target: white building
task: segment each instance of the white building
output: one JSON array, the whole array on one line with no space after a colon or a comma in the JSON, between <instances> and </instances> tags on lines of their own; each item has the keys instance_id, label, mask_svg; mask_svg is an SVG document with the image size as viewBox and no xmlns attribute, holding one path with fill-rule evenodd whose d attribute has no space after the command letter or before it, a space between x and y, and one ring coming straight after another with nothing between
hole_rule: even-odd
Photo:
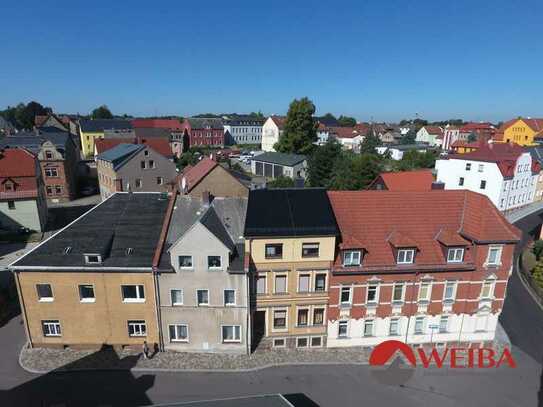
<instances>
[{"instance_id":1,"label":"white building","mask_svg":"<svg viewBox=\"0 0 543 407\"><path fill-rule=\"evenodd\" d=\"M278 116L270 116L265 122L262 128L262 150L268 152L275 152L274 146L279 140L280 136L282 135L286 118Z\"/></svg>"},{"instance_id":2,"label":"white building","mask_svg":"<svg viewBox=\"0 0 543 407\"><path fill-rule=\"evenodd\" d=\"M262 130L265 119L251 116L237 116L235 117L223 117L225 134L230 136L229 142L237 145L250 144L260 144L262 140Z\"/></svg>"},{"instance_id":3,"label":"white building","mask_svg":"<svg viewBox=\"0 0 543 407\"><path fill-rule=\"evenodd\" d=\"M436 160L437 181L445 184L445 189L466 189L486 195L499 210L503 211L519 207L533 202L535 193L537 177L540 171L539 163L533 161L529 152L517 145L512 145L504 143L493 143L491 144L484 144L475 151L463 154L453 154L444 159Z\"/></svg>"},{"instance_id":4,"label":"white building","mask_svg":"<svg viewBox=\"0 0 543 407\"><path fill-rule=\"evenodd\" d=\"M423 126L417 133L416 138L416 142L427 143L432 146L439 146L442 144L443 128L436 126Z\"/></svg>"},{"instance_id":5,"label":"white building","mask_svg":"<svg viewBox=\"0 0 543 407\"><path fill-rule=\"evenodd\" d=\"M426 145L416 144L410 144L408 145L402 145L380 146L376 148L377 154L383 155L390 152L390 158L397 161L402 159L405 152L407 151L414 150L421 153L425 152L430 148Z\"/></svg>"}]
</instances>

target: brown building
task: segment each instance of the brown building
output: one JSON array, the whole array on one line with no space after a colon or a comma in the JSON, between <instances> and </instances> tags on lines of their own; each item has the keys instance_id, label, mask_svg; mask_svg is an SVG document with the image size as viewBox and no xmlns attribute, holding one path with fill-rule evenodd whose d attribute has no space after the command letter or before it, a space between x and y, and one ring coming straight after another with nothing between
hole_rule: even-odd
<instances>
[{"instance_id":1,"label":"brown building","mask_svg":"<svg viewBox=\"0 0 543 407\"><path fill-rule=\"evenodd\" d=\"M200 198L203 192L209 192L212 196L219 197L247 197L249 193L249 188L243 183L232 173L220 165L212 159L205 157L194 166L187 166L182 173L178 176L180 184L179 188L182 193Z\"/></svg>"},{"instance_id":2,"label":"brown building","mask_svg":"<svg viewBox=\"0 0 543 407\"><path fill-rule=\"evenodd\" d=\"M10 270L14 272L29 343L33 346L64 346L99 347L104 344L119 346L130 345L140 346L145 339L149 344L159 343L159 330L156 316L157 308L152 264L169 200L159 193L117 193L97 206L10 265Z\"/></svg>"}]
</instances>

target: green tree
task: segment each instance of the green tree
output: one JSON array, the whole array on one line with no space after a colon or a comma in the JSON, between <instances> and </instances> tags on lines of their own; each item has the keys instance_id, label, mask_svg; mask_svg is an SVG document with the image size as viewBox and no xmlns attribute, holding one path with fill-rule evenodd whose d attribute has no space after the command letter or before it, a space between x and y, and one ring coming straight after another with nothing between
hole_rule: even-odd
<instances>
[{"instance_id":1,"label":"green tree","mask_svg":"<svg viewBox=\"0 0 543 407\"><path fill-rule=\"evenodd\" d=\"M91 118L94 119L112 119L113 117L112 113L106 105L102 105L94 109L91 113Z\"/></svg>"},{"instance_id":2,"label":"green tree","mask_svg":"<svg viewBox=\"0 0 543 407\"><path fill-rule=\"evenodd\" d=\"M413 150L405 151L402 158L399 162L398 160L397 169L402 171L425 168L433 168L435 165L435 161L437 157L436 153L432 151L420 152Z\"/></svg>"},{"instance_id":3,"label":"green tree","mask_svg":"<svg viewBox=\"0 0 543 407\"><path fill-rule=\"evenodd\" d=\"M344 127L352 127L356 125L356 123L357 123L355 118L346 116L340 115L338 119L337 120L339 124L339 126Z\"/></svg>"},{"instance_id":4,"label":"green tree","mask_svg":"<svg viewBox=\"0 0 543 407\"><path fill-rule=\"evenodd\" d=\"M249 115L249 116L257 118L264 118L264 117L263 113L259 110L258 112L251 112Z\"/></svg>"},{"instance_id":5,"label":"green tree","mask_svg":"<svg viewBox=\"0 0 543 407\"><path fill-rule=\"evenodd\" d=\"M294 181L292 178L284 176L280 176L266 183L267 188L287 188L294 187Z\"/></svg>"},{"instance_id":6,"label":"green tree","mask_svg":"<svg viewBox=\"0 0 543 407\"><path fill-rule=\"evenodd\" d=\"M284 132L274 147L276 151L286 153L309 154L313 148L313 143L317 140L316 127L313 117L315 110L314 104L306 97L299 100L296 99L290 104L284 127Z\"/></svg>"},{"instance_id":7,"label":"green tree","mask_svg":"<svg viewBox=\"0 0 543 407\"><path fill-rule=\"evenodd\" d=\"M536 283L537 283L540 288L543 288L543 261L539 261L536 265L535 267L532 271L532 277Z\"/></svg>"},{"instance_id":8,"label":"green tree","mask_svg":"<svg viewBox=\"0 0 543 407\"><path fill-rule=\"evenodd\" d=\"M403 135L400 141L400 144L404 145L409 144L414 144L416 139L416 132L414 129L410 129L405 135Z\"/></svg>"},{"instance_id":9,"label":"green tree","mask_svg":"<svg viewBox=\"0 0 543 407\"><path fill-rule=\"evenodd\" d=\"M26 105L23 103L21 103L7 113L9 117L8 120L20 129L31 129L34 127L35 119L35 115L44 115L52 113L52 109L47 107L42 106L39 102L31 101Z\"/></svg>"},{"instance_id":10,"label":"green tree","mask_svg":"<svg viewBox=\"0 0 543 407\"><path fill-rule=\"evenodd\" d=\"M543 240L538 240L534 243L532 251L539 261L543 253Z\"/></svg>"},{"instance_id":11,"label":"green tree","mask_svg":"<svg viewBox=\"0 0 543 407\"><path fill-rule=\"evenodd\" d=\"M322 146L316 147L308 160L308 182L311 187L329 187L332 177L332 172L336 163L336 162L341 155L341 147L338 142L332 139Z\"/></svg>"},{"instance_id":12,"label":"green tree","mask_svg":"<svg viewBox=\"0 0 543 407\"><path fill-rule=\"evenodd\" d=\"M341 158L337 160L333 170L330 188L337 190L358 190L366 188L383 170L381 159L373 154L355 154L348 152L344 152Z\"/></svg>"},{"instance_id":13,"label":"green tree","mask_svg":"<svg viewBox=\"0 0 543 407\"><path fill-rule=\"evenodd\" d=\"M377 147L381 145L381 142L377 136L373 134L368 134L364 139L360 146L360 153L363 154L371 154L376 155L378 154L376 150Z\"/></svg>"}]
</instances>

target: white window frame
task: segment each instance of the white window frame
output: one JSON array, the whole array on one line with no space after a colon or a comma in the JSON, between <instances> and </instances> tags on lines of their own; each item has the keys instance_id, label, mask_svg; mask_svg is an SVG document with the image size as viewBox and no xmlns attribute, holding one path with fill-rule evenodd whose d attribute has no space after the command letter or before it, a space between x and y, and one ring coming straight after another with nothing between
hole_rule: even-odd
<instances>
[{"instance_id":1,"label":"white window frame","mask_svg":"<svg viewBox=\"0 0 543 407\"><path fill-rule=\"evenodd\" d=\"M391 301L393 304L398 303L403 303L405 299L405 294L406 288L405 290L406 285L402 282L395 282L393 285L392 292ZM399 300L394 298L396 289L397 287L401 287L401 297Z\"/></svg>"},{"instance_id":2,"label":"white window frame","mask_svg":"<svg viewBox=\"0 0 543 407\"><path fill-rule=\"evenodd\" d=\"M343 252L343 267L356 267L361 265L362 256L360 250L346 250L344 251ZM357 260L354 259L357 258Z\"/></svg>"},{"instance_id":3,"label":"white window frame","mask_svg":"<svg viewBox=\"0 0 543 407\"><path fill-rule=\"evenodd\" d=\"M400 323L401 325L401 319L398 317L394 317L390 319L389 324L389 336L400 336L401 334L401 328ZM393 322L396 324L396 330L394 333L392 332Z\"/></svg>"},{"instance_id":4,"label":"white window frame","mask_svg":"<svg viewBox=\"0 0 543 407\"><path fill-rule=\"evenodd\" d=\"M323 336L322 336L318 335L320 336L311 336L309 340L309 347L314 348L321 348L325 345L324 344ZM320 340L320 345L313 345L313 344L312 340L316 338L319 338Z\"/></svg>"},{"instance_id":5,"label":"white window frame","mask_svg":"<svg viewBox=\"0 0 543 407\"><path fill-rule=\"evenodd\" d=\"M340 288L340 292L339 301L340 305L351 305L352 303L353 291L353 287L351 286L341 286ZM342 301L342 296L344 288L345 290L349 290L349 297L348 301Z\"/></svg>"},{"instance_id":6,"label":"white window frame","mask_svg":"<svg viewBox=\"0 0 543 407\"><path fill-rule=\"evenodd\" d=\"M128 333L129 337L146 337L147 335L146 322L145 320L129 320L127 321ZM136 332L136 329L134 329L135 333L133 334L130 333L130 326L138 327L138 329L139 333ZM142 333L142 329L141 328L143 325L145 328L145 333Z\"/></svg>"},{"instance_id":7,"label":"white window frame","mask_svg":"<svg viewBox=\"0 0 543 407\"><path fill-rule=\"evenodd\" d=\"M367 286L366 293L366 304L371 304L373 305L378 304L379 300L380 288L380 284L376 282L369 282ZM375 299L371 301L370 302L369 297L370 287L375 287Z\"/></svg>"},{"instance_id":8,"label":"white window frame","mask_svg":"<svg viewBox=\"0 0 543 407\"><path fill-rule=\"evenodd\" d=\"M170 289L170 305L173 306L180 306L184 304L184 294L183 289L179 289L175 288L176 289ZM172 295L174 291L179 291L181 294L181 300L183 300L179 303L180 302L173 302L173 295Z\"/></svg>"},{"instance_id":9,"label":"white window frame","mask_svg":"<svg viewBox=\"0 0 543 407\"><path fill-rule=\"evenodd\" d=\"M194 268L194 260L192 255L188 255L180 254L182 255L178 255L178 266L180 270L193 270ZM190 257L191 261L191 266L189 267L185 266L181 266L180 257Z\"/></svg>"},{"instance_id":10,"label":"white window frame","mask_svg":"<svg viewBox=\"0 0 543 407\"><path fill-rule=\"evenodd\" d=\"M449 248L447 254L447 263L462 263L464 259L464 248L459 247L455 247L453 248ZM458 253L460 253L460 259L458 259Z\"/></svg>"},{"instance_id":11,"label":"white window frame","mask_svg":"<svg viewBox=\"0 0 543 407\"><path fill-rule=\"evenodd\" d=\"M267 293L267 274L265 273L259 273L257 274L256 283L256 294L259 295L266 295ZM264 291L260 293L258 291L258 281L261 279L263 279L264 283Z\"/></svg>"},{"instance_id":12,"label":"white window frame","mask_svg":"<svg viewBox=\"0 0 543 407\"><path fill-rule=\"evenodd\" d=\"M284 294L288 293L288 273L274 273L273 276L273 282L274 294ZM285 291L278 292L277 290L276 281L277 277L284 277L285 279Z\"/></svg>"},{"instance_id":13,"label":"white window frame","mask_svg":"<svg viewBox=\"0 0 543 407\"><path fill-rule=\"evenodd\" d=\"M375 319L369 318L370 319L365 319L363 325L363 331L362 336L365 337L374 337L375 335ZM368 336L368 334L366 334L366 326L367 324L371 324L371 332Z\"/></svg>"},{"instance_id":14,"label":"white window frame","mask_svg":"<svg viewBox=\"0 0 543 407\"><path fill-rule=\"evenodd\" d=\"M430 281L422 281L419 283L418 296L418 301L421 302L430 302L431 298L432 288L432 282ZM421 295L423 291L422 288L423 286L427 286L426 295L427 296L423 297Z\"/></svg>"},{"instance_id":15,"label":"white window frame","mask_svg":"<svg viewBox=\"0 0 543 407\"><path fill-rule=\"evenodd\" d=\"M170 341L170 343L189 343L190 339L189 338L189 328L188 324L184 323L181 323L177 324L169 324L168 327L168 333ZM177 335L177 327L182 327L183 325L186 329L187 334L186 338L182 339L175 338L175 339L171 337L171 333L170 329L171 327L175 327L176 337Z\"/></svg>"},{"instance_id":16,"label":"white window frame","mask_svg":"<svg viewBox=\"0 0 543 407\"><path fill-rule=\"evenodd\" d=\"M221 342L224 343L241 343L242 341L242 329L241 325L222 324L221 327ZM233 333L234 339L225 339L224 334L224 328L228 328L229 327L233 329ZM237 338L236 337L236 327L237 329L239 334Z\"/></svg>"},{"instance_id":17,"label":"white window frame","mask_svg":"<svg viewBox=\"0 0 543 407\"><path fill-rule=\"evenodd\" d=\"M313 287L313 291L316 292L326 292L328 288L328 280L327 276L328 276L326 272L321 272L317 271L314 275L312 280L314 285ZM319 276L324 276L324 289L322 290L317 290L317 284L316 284L318 275Z\"/></svg>"},{"instance_id":18,"label":"white window frame","mask_svg":"<svg viewBox=\"0 0 543 407\"><path fill-rule=\"evenodd\" d=\"M503 246L496 246L491 245L488 249L487 257L485 263L486 266L499 266L503 263L501 263L501 259L503 252ZM492 250L497 250L498 252L495 262L490 262L490 255Z\"/></svg>"},{"instance_id":19,"label":"white window frame","mask_svg":"<svg viewBox=\"0 0 543 407\"><path fill-rule=\"evenodd\" d=\"M454 301L456 297L457 283L456 281L448 280L449 281L445 281L444 285L443 294L443 301L450 302L454 302ZM447 297L447 287L452 285L452 293L450 297Z\"/></svg>"},{"instance_id":20,"label":"white window frame","mask_svg":"<svg viewBox=\"0 0 543 407\"><path fill-rule=\"evenodd\" d=\"M296 327L301 327L303 328L311 326L312 321L311 308L308 306L298 306L300 307L296 307ZM307 323L304 325L300 325L299 320L299 312L301 311L306 311L307 313L307 320L306 318Z\"/></svg>"},{"instance_id":21,"label":"white window frame","mask_svg":"<svg viewBox=\"0 0 543 407\"><path fill-rule=\"evenodd\" d=\"M302 336L300 337L296 337L296 348L304 349L305 348L309 348L310 346L310 338L307 336ZM306 340L306 345L304 346L300 346L299 344L299 340Z\"/></svg>"},{"instance_id":22,"label":"white window frame","mask_svg":"<svg viewBox=\"0 0 543 407\"><path fill-rule=\"evenodd\" d=\"M304 258L319 258L320 254L320 244L317 242L303 242L302 244L302 248L301 257ZM316 246L317 253L314 255L304 255L304 248L310 248L314 249Z\"/></svg>"},{"instance_id":23,"label":"white window frame","mask_svg":"<svg viewBox=\"0 0 543 407\"><path fill-rule=\"evenodd\" d=\"M45 338L46 337L61 337L62 335L62 328L60 322L60 320L43 320L41 321L42 325L42 332ZM45 328L46 326L49 331L49 333L45 333ZM53 332L54 330L54 333L50 333Z\"/></svg>"},{"instance_id":24,"label":"white window frame","mask_svg":"<svg viewBox=\"0 0 543 407\"><path fill-rule=\"evenodd\" d=\"M196 292L196 303L198 307L202 307L200 306L206 307L210 305L210 293L209 289L197 289ZM199 300L198 296L199 292L203 292L203 291L207 292L207 303L200 303Z\"/></svg>"},{"instance_id":25,"label":"white window frame","mask_svg":"<svg viewBox=\"0 0 543 407\"><path fill-rule=\"evenodd\" d=\"M312 285L311 287L312 278L312 274L309 272L298 272L297 285L297 292L300 293L308 293L312 291ZM301 291L300 289L301 283L300 285L301 277L303 276L308 278L307 290L305 291Z\"/></svg>"},{"instance_id":26,"label":"white window frame","mask_svg":"<svg viewBox=\"0 0 543 407\"><path fill-rule=\"evenodd\" d=\"M223 266L222 256L218 255L208 255L207 258L207 264L208 270L221 270L223 269L222 265ZM220 262L220 266L210 266L209 263L211 257L218 257Z\"/></svg>"},{"instance_id":27,"label":"white window frame","mask_svg":"<svg viewBox=\"0 0 543 407\"><path fill-rule=\"evenodd\" d=\"M415 249L398 249L397 254L397 264L413 264L414 262L415 253ZM408 260L408 253L411 257L409 262ZM402 259L400 258L403 257Z\"/></svg>"},{"instance_id":28,"label":"white window frame","mask_svg":"<svg viewBox=\"0 0 543 407\"><path fill-rule=\"evenodd\" d=\"M449 327L450 319L449 315L441 315L439 321L439 328L438 332L441 333L448 333L449 331ZM445 321L445 324L443 324L443 321ZM443 325L445 325L444 327L443 329Z\"/></svg>"},{"instance_id":29,"label":"white window frame","mask_svg":"<svg viewBox=\"0 0 543 407\"><path fill-rule=\"evenodd\" d=\"M318 305L320 306L314 306L311 311L311 325L314 326L324 326L326 323L326 306L322 306ZM318 310L323 310L323 318L322 323L318 324L315 323L315 311Z\"/></svg>"},{"instance_id":30,"label":"white window frame","mask_svg":"<svg viewBox=\"0 0 543 407\"><path fill-rule=\"evenodd\" d=\"M94 303L96 300L95 292L95 288L93 284L78 284L78 292L81 304L82 303ZM92 289L93 297L83 298L82 295L81 291L81 287L92 287Z\"/></svg>"},{"instance_id":31,"label":"white window frame","mask_svg":"<svg viewBox=\"0 0 543 407\"><path fill-rule=\"evenodd\" d=\"M289 323L289 309L285 307L283 308L273 308L272 311L272 316L271 327L272 332L283 332L288 331ZM278 311L284 311L285 313L285 326L283 327L275 327L275 312Z\"/></svg>"},{"instance_id":32,"label":"white window frame","mask_svg":"<svg viewBox=\"0 0 543 407\"><path fill-rule=\"evenodd\" d=\"M54 294L52 286L52 284L48 283L37 283L36 286L36 292L38 299L39 302L53 302L54 300ZM49 286L51 293L51 297L40 297L39 291L38 290L38 286L41 285L45 285Z\"/></svg>"},{"instance_id":33,"label":"white window frame","mask_svg":"<svg viewBox=\"0 0 543 407\"><path fill-rule=\"evenodd\" d=\"M414 329L413 331L415 335L424 335L425 329L425 322L426 318L423 316L416 316L415 318ZM417 322L419 322L420 320L420 330L417 330Z\"/></svg>"},{"instance_id":34,"label":"white window frame","mask_svg":"<svg viewBox=\"0 0 543 407\"><path fill-rule=\"evenodd\" d=\"M338 330L337 337L340 338L348 338L349 336L349 321L347 320L341 320L339 321L338 322ZM344 324L345 328L345 334L342 335L340 334L341 328Z\"/></svg>"},{"instance_id":35,"label":"white window frame","mask_svg":"<svg viewBox=\"0 0 543 407\"><path fill-rule=\"evenodd\" d=\"M272 343L272 347L275 348L286 348L286 344L287 340L285 337L279 337L277 338L273 338ZM283 344L281 345L277 345L276 342L277 341L283 341Z\"/></svg>"},{"instance_id":36,"label":"white window frame","mask_svg":"<svg viewBox=\"0 0 543 407\"><path fill-rule=\"evenodd\" d=\"M88 254L84 254L85 263L88 264L101 264L102 262L102 257L100 254L90 253L86 253ZM91 256L92 258L96 257L97 261L90 261Z\"/></svg>"},{"instance_id":37,"label":"white window frame","mask_svg":"<svg viewBox=\"0 0 543 407\"><path fill-rule=\"evenodd\" d=\"M125 303L141 303L145 302L145 289L144 284L121 284L121 294L122 302ZM124 296L123 287L129 287L131 286L135 286L136 288L136 298L125 298ZM140 287L144 288L143 289L143 296L142 298Z\"/></svg>"},{"instance_id":38,"label":"white window frame","mask_svg":"<svg viewBox=\"0 0 543 407\"><path fill-rule=\"evenodd\" d=\"M487 279L482 282L481 289L479 297L480 300L490 300L494 298L495 284L495 280L493 279ZM484 296L483 294L485 287L488 283L489 287L489 292L487 296Z\"/></svg>"},{"instance_id":39,"label":"white window frame","mask_svg":"<svg viewBox=\"0 0 543 407\"><path fill-rule=\"evenodd\" d=\"M236 306L237 304L237 294L235 289L224 289L223 292L223 302L225 307L229 307ZM226 292L229 291L230 291L234 293L234 302L232 303L226 303Z\"/></svg>"}]
</instances>

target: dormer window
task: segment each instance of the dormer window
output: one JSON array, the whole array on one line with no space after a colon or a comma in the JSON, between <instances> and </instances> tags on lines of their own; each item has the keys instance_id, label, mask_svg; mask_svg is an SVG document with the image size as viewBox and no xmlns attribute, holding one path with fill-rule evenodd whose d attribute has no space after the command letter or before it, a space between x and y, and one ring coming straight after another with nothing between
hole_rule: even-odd
<instances>
[{"instance_id":1,"label":"dormer window","mask_svg":"<svg viewBox=\"0 0 543 407\"><path fill-rule=\"evenodd\" d=\"M462 248L450 248L448 249L447 262L450 263L459 263L463 262L464 253L464 249Z\"/></svg>"},{"instance_id":2,"label":"dormer window","mask_svg":"<svg viewBox=\"0 0 543 407\"><path fill-rule=\"evenodd\" d=\"M412 264L414 261L415 250L413 249L399 249L397 253L397 264Z\"/></svg>"},{"instance_id":3,"label":"dormer window","mask_svg":"<svg viewBox=\"0 0 543 407\"><path fill-rule=\"evenodd\" d=\"M53 155L51 151L47 150L46 152L45 150L45 155L46 159L50 160L51 159L53 158Z\"/></svg>"},{"instance_id":4,"label":"dormer window","mask_svg":"<svg viewBox=\"0 0 543 407\"><path fill-rule=\"evenodd\" d=\"M101 264L102 262L101 256L100 255L92 254L86 254L85 257L85 263L90 264Z\"/></svg>"},{"instance_id":5,"label":"dormer window","mask_svg":"<svg viewBox=\"0 0 543 407\"><path fill-rule=\"evenodd\" d=\"M5 189L5 191L13 191L14 189L14 187L12 183L11 182L7 182L4 187Z\"/></svg>"},{"instance_id":6,"label":"dormer window","mask_svg":"<svg viewBox=\"0 0 543 407\"><path fill-rule=\"evenodd\" d=\"M343 266L345 267L349 267L360 266L361 262L361 252L358 250L347 250L343 252Z\"/></svg>"}]
</instances>

